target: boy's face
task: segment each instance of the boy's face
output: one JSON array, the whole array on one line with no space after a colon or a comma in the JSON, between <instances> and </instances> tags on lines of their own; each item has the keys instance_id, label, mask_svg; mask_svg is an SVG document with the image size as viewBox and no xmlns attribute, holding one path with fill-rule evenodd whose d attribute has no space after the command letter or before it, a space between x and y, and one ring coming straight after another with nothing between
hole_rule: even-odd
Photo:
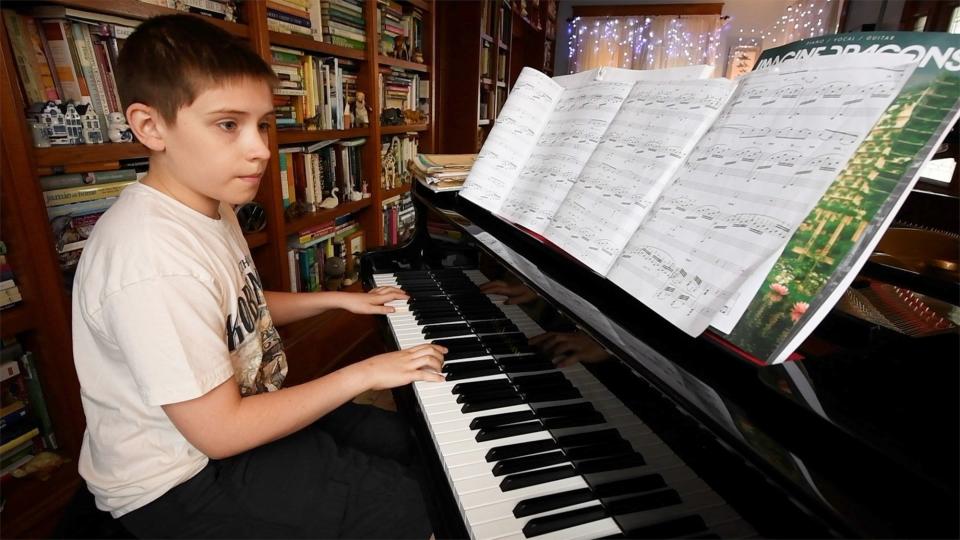
<instances>
[{"instance_id":1,"label":"boy's face","mask_svg":"<svg viewBox=\"0 0 960 540\"><path fill-rule=\"evenodd\" d=\"M272 91L266 82L247 78L225 81L222 85L203 90L192 103L178 110L176 125L163 125L163 185L181 202L211 217L216 217L220 201L235 205L253 200L271 154L268 145L268 131L273 113Z\"/></svg>"}]
</instances>

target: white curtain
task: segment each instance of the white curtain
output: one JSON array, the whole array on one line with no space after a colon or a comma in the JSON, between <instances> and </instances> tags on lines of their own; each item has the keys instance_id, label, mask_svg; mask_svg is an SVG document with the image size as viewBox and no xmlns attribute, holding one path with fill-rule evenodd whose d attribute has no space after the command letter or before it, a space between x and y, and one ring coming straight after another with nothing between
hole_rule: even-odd
<instances>
[{"instance_id":1,"label":"white curtain","mask_svg":"<svg viewBox=\"0 0 960 540\"><path fill-rule=\"evenodd\" d=\"M662 16L606 17L578 17L571 22L569 47L570 61L570 73L606 66L634 69L654 69L701 64L716 65L721 30L724 20L718 15L667 15Z\"/></svg>"}]
</instances>

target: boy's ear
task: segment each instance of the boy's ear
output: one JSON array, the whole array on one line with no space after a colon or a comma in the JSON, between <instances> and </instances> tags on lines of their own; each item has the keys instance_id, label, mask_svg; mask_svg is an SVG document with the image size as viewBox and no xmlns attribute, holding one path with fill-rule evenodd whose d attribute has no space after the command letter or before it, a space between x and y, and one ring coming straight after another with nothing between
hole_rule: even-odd
<instances>
[{"instance_id":1,"label":"boy's ear","mask_svg":"<svg viewBox=\"0 0 960 540\"><path fill-rule=\"evenodd\" d=\"M127 121L137 140L153 151L163 151L165 147L163 136L163 121L157 110L147 105L140 103L133 103L127 108L126 113Z\"/></svg>"}]
</instances>

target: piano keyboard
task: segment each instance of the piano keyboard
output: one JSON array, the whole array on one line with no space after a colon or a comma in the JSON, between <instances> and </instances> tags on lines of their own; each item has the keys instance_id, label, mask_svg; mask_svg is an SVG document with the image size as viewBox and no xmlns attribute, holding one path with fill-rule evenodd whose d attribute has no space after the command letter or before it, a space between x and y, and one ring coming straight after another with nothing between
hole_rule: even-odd
<instances>
[{"instance_id":1,"label":"piano keyboard","mask_svg":"<svg viewBox=\"0 0 960 540\"><path fill-rule=\"evenodd\" d=\"M386 316L400 349L434 341L449 348L444 365L446 382L414 382L413 388L470 536L475 539L580 539L608 537L754 537L755 531L664 444L643 422L579 364L559 369L533 352L525 340L544 331L517 306L503 304L504 298L480 293L476 286L488 280L477 270L448 270L373 274L374 286L394 285L407 291L411 300L391 302L397 311Z\"/></svg>"}]
</instances>

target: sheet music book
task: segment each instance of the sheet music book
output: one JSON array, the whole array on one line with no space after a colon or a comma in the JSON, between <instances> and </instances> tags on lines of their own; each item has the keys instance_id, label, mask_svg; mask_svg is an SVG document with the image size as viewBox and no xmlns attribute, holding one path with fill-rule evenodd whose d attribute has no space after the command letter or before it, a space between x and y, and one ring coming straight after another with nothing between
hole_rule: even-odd
<instances>
[{"instance_id":1,"label":"sheet music book","mask_svg":"<svg viewBox=\"0 0 960 540\"><path fill-rule=\"evenodd\" d=\"M895 55L854 55L838 57L809 57L748 74L734 82L723 79L698 80L662 70L641 72L587 72L552 80L530 68L522 71L463 188L461 196L547 239L611 281L693 337L703 332L750 274L777 254L840 172L915 69L914 59Z\"/></svg>"},{"instance_id":2,"label":"sheet music book","mask_svg":"<svg viewBox=\"0 0 960 540\"><path fill-rule=\"evenodd\" d=\"M778 255L757 268L723 309L726 313L711 323L732 343L768 363L780 363L788 358L841 298L872 253L918 179L920 169L937 150L960 115L960 35L934 32L864 32L812 38L763 52L756 68L770 70L804 56L822 55L907 57L920 60L917 68L843 170L786 243Z\"/></svg>"}]
</instances>

